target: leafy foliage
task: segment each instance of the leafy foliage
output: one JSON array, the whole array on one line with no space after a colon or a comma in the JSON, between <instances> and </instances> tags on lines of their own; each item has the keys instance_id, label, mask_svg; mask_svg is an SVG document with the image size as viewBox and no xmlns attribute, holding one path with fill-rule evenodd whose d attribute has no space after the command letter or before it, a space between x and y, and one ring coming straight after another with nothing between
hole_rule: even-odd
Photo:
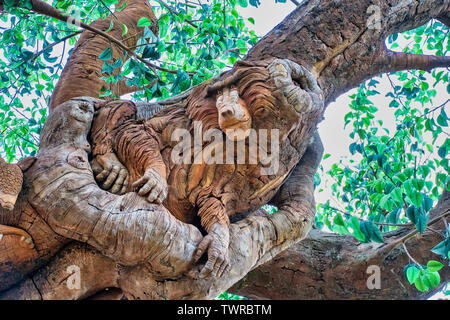
<instances>
[{"instance_id":1,"label":"leafy foliage","mask_svg":"<svg viewBox=\"0 0 450 320\"><path fill-rule=\"evenodd\" d=\"M139 20L138 24L147 30L137 44L136 53L144 60L168 71L152 70L141 61L131 57L124 63L121 59L113 60L110 47L103 51L99 58L105 61L102 71L105 84L100 97L111 96L111 86L118 81L125 81L130 86L138 86L144 89L133 96L134 100L150 100L166 98L183 91L208 79L231 67L258 39L255 33L247 27L248 23L238 12L238 5L243 5L244 1L230 0L213 0L204 4L193 2L186 3L172 0L163 3L156 1L155 12L159 17L160 35L154 35L149 28L151 22L145 18ZM9 7L6 0L4 12L0 13L0 68L4 71L0 77L0 137L1 156L12 162L22 157L35 154L38 148L40 132L47 115L46 107L69 54L79 36L79 31L76 27L46 16L32 14L25 8L30 3L24 0L21 8ZM118 1L114 0L91 1L81 0L51 0L50 5L87 23L110 15ZM125 37L128 31L122 23L122 33ZM115 26L113 21L106 33ZM124 6L116 10L123 10Z\"/></svg>"},{"instance_id":2,"label":"leafy foliage","mask_svg":"<svg viewBox=\"0 0 450 320\"><path fill-rule=\"evenodd\" d=\"M105 81L111 84L124 79L129 86L139 86L146 89L134 95L134 99L141 100L147 100L165 98L181 92L210 78L229 68L257 42L258 38L255 33L246 26L246 21L239 15L236 6L243 1L229 0L225 1L217 0L210 1L206 4L191 2L187 3L172 0L165 2L158 2L160 7L154 7L155 12L159 18L159 35L154 35L149 28L150 22L145 17L139 20L138 25L146 27L146 31L143 37L139 40L136 53L146 60L170 72L150 70L147 65L134 59L128 60L123 66L116 62L105 62ZM105 88L102 96L111 96L111 89ZM113 71L118 68L122 68L119 73Z\"/></svg>"},{"instance_id":3,"label":"leafy foliage","mask_svg":"<svg viewBox=\"0 0 450 320\"><path fill-rule=\"evenodd\" d=\"M445 188L449 188L449 172L448 155L450 148L450 140L448 136L448 122L449 118L445 109L450 100L438 105L434 104L437 94L437 88L442 87L450 93L449 73L445 70L437 69L430 74L418 70L400 71L370 80L363 84L351 96L350 110L344 117L345 126L351 128L350 137L353 141L348 148L352 158L347 162L342 160L332 165L323 178L331 180L332 199L318 205L318 213L316 217L316 226L343 234L351 234L361 242L383 242L383 233L408 224L414 225L420 235L426 230L430 211L439 198ZM449 51L449 30L441 23L434 21L417 29L400 34L391 35L387 41L392 50L398 50L401 43L409 42L403 51L418 54L446 55ZM439 285L440 280L436 261L430 261L426 267L416 264L405 266L405 276L421 291L426 291ZM379 108L374 102L382 94L376 90L381 82L387 84L392 88L384 95L389 101L389 107L395 119L395 130L391 131L377 115ZM432 252L439 255L444 259L448 259L450 244L449 232L447 230L444 240L433 248Z\"/></svg>"}]
</instances>

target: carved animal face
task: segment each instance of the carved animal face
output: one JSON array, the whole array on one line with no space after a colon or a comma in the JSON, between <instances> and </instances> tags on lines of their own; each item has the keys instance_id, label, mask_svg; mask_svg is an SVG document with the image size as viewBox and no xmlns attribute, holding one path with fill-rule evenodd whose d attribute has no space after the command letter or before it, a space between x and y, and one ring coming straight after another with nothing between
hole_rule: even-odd
<instances>
[{"instance_id":1,"label":"carved animal face","mask_svg":"<svg viewBox=\"0 0 450 320\"><path fill-rule=\"evenodd\" d=\"M251 127L251 118L245 102L240 98L237 90L225 88L222 93L218 95L216 103L218 114L218 118L219 126L223 132L227 135L228 139L238 141L245 139L249 134L249 130Z\"/></svg>"},{"instance_id":2,"label":"carved animal face","mask_svg":"<svg viewBox=\"0 0 450 320\"><path fill-rule=\"evenodd\" d=\"M79 98L74 98L62 104L51 113L47 119L41 134L40 149L46 148L48 146L53 145L70 144L77 148L82 149L86 151L90 151L90 146L86 138L91 126L94 112L94 105L102 101L100 100L89 97L77 97Z\"/></svg>"},{"instance_id":3,"label":"carved animal face","mask_svg":"<svg viewBox=\"0 0 450 320\"><path fill-rule=\"evenodd\" d=\"M258 65L237 64L236 68L232 72L224 75L210 86L200 86L193 91L187 106L189 117L193 120L202 122L204 131L211 128L220 128L226 133L226 129L241 129L243 133L239 135L235 134L227 138L235 140L245 139L248 135L248 129L252 128L256 130L264 129L268 131L268 139L272 129L279 129L279 136L283 139L296 127L301 128L301 122L309 122L312 126L316 126L316 120L320 115L323 108L322 93L315 78L303 67L289 60L275 59L269 63L265 62Z\"/></svg>"},{"instance_id":4,"label":"carved animal face","mask_svg":"<svg viewBox=\"0 0 450 320\"><path fill-rule=\"evenodd\" d=\"M307 118L316 118L320 115L323 108L322 92L318 85L316 80L310 72L303 67L289 60L275 59L266 67L250 67L244 68L236 73L239 80L235 83L238 89L240 105L246 106L252 122L252 128L257 130L262 129L278 129L281 137L282 137Z\"/></svg>"}]
</instances>

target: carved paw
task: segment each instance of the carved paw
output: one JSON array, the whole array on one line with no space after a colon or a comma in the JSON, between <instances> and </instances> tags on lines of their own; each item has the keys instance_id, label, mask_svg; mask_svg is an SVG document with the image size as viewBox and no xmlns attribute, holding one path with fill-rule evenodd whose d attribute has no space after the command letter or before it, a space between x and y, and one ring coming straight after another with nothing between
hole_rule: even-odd
<instances>
[{"instance_id":1,"label":"carved paw","mask_svg":"<svg viewBox=\"0 0 450 320\"><path fill-rule=\"evenodd\" d=\"M91 166L97 181L102 188L114 194L124 194L128 185L129 179L129 175L127 170L118 159L114 153L108 153L104 155L99 155L91 162Z\"/></svg>"},{"instance_id":2,"label":"carved paw","mask_svg":"<svg viewBox=\"0 0 450 320\"><path fill-rule=\"evenodd\" d=\"M287 101L298 112L311 112L320 111L323 107L323 93L318 84L316 79L311 72L302 66L288 59L275 59L268 67L269 72L277 88L281 90Z\"/></svg>"},{"instance_id":3,"label":"carved paw","mask_svg":"<svg viewBox=\"0 0 450 320\"><path fill-rule=\"evenodd\" d=\"M161 204L167 196L168 190L166 179L161 176L155 169L151 168L145 172L144 176L132 184L133 189L137 188L139 189L138 194L141 196L146 197L149 202Z\"/></svg>"},{"instance_id":4,"label":"carved paw","mask_svg":"<svg viewBox=\"0 0 450 320\"><path fill-rule=\"evenodd\" d=\"M194 255L194 260L196 263L207 250L208 254L208 261L199 273L191 274L191 276L200 278L219 277L229 270L230 264L228 251L229 245L229 227L216 223L211 229L209 234L204 237L200 243Z\"/></svg>"}]
</instances>

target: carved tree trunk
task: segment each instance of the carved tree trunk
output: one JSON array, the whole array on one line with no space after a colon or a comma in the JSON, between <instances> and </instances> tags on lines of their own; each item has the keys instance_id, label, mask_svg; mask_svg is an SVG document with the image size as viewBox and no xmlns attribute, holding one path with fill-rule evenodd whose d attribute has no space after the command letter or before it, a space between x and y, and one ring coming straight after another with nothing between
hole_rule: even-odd
<instances>
[{"instance_id":1,"label":"carved tree trunk","mask_svg":"<svg viewBox=\"0 0 450 320\"><path fill-rule=\"evenodd\" d=\"M299 127L296 144L299 160L272 200L281 210L271 217L256 209L230 226L230 267L220 278L198 279L189 275L195 250L203 237L198 227L178 221L163 205L150 204L134 192L119 196L100 189L94 179L88 156L90 146L87 139L93 118L95 105L103 103L97 99L102 82L97 78L102 62L91 58L102 52L107 44L99 35L85 31L71 56L52 97L49 116L42 133L39 153L36 161L24 174L24 184L14 210L10 212L0 209L0 224L23 229L34 241L24 254L20 265L5 268L0 265L0 297L6 299L76 299L85 298L110 287L120 288L129 299L190 299L211 298L228 289L255 298L424 298L404 280L401 270L408 258L394 241L409 231L405 228L388 236L386 244L357 244L347 237L327 234L313 230L305 241L296 243L307 236L315 209L313 194L313 177L322 156L322 146L317 136L311 144L311 133L325 111L310 119L306 116ZM448 24L449 0L426 0L417 2L405 0L355 0L347 1L307 0L255 46L240 65L266 65L276 58L292 62L311 71L322 89L325 106L345 91L380 73L412 68L427 69L450 65L449 57L420 56L388 52L383 42L389 34L415 28L435 17ZM155 19L145 0L128 0L128 6L121 12L130 30L135 29L137 19L144 15ZM414 241L413 255L427 260L430 248L437 240L435 234L426 234ZM367 290L365 269L372 264L380 265L382 270L382 290ZM183 106L193 99L200 99L199 90L190 90L175 98L160 102L160 106ZM367 8L374 3L381 8L381 30L367 26ZM67 285L67 268L74 265L81 270L81 289L72 291ZM449 208L448 193L434 211L441 214ZM32 1L34 11L51 15L39 1ZM234 70L224 75L213 84L224 81L237 70L237 65ZM132 89L118 86L115 93L122 94ZM109 21L94 23L99 28L109 25ZM444 282L449 279L450 273L446 270L442 276ZM18 237L21 233L12 233L9 237Z\"/></svg>"}]
</instances>

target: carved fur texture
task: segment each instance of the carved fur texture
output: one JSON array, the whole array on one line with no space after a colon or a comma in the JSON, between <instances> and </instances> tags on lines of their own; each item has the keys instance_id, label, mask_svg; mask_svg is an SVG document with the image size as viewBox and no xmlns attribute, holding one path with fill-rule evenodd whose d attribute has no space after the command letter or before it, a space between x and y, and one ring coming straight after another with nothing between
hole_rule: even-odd
<instances>
[{"instance_id":1,"label":"carved fur texture","mask_svg":"<svg viewBox=\"0 0 450 320\"><path fill-rule=\"evenodd\" d=\"M168 195L164 202L167 209L180 220L202 226L208 234L217 225L228 228L231 216L256 208L270 201L303 155L307 145L303 143L305 139L309 139L321 118L323 105L321 92L313 76L304 68L288 60L275 59L252 64L246 63L238 64L231 72L223 74L213 85L203 84L193 89L186 106L175 104L158 112L150 119L137 119L137 106L130 101L112 100L100 105L93 122L91 134L94 158L113 152L129 173L127 191L136 191L135 183L153 169L168 185ZM268 175L263 174L264 165L259 152L255 163L250 162L249 139L241 139L245 149L245 158L243 163L237 159L238 142L225 143L227 136L223 133L223 163L208 163L208 148L219 141L203 141L199 154L195 154L194 138L203 135L210 129L226 130L219 112L228 108L234 109L233 113L245 112L248 122L260 138L259 129L268 133L266 145L257 145L268 154L276 153L277 171ZM176 129L186 129L194 141L189 152L189 163L174 163L171 154L178 142L171 139ZM234 146L234 158L232 164L225 158L226 150L230 145ZM271 150L271 136L276 129L278 133L277 150ZM218 251L223 251L224 244L216 245ZM124 180L113 173L114 179ZM144 197L149 194L139 191ZM209 249L214 249L214 240ZM201 133L198 126L201 122ZM224 106L228 102L233 105Z\"/></svg>"}]
</instances>

